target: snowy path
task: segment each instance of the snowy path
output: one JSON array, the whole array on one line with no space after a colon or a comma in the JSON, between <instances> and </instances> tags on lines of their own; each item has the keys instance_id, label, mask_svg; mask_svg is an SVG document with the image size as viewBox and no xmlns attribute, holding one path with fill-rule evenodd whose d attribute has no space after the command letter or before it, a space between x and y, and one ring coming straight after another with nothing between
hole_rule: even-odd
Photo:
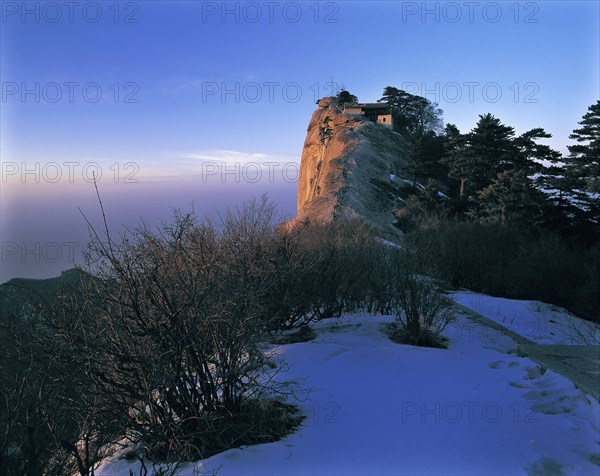
<instances>
[{"instance_id":1,"label":"snowy path","mask_svg":"<svg viewBox=\"0 0 600 476\"><path fill-rule=\"evenodd\" d=\"M598 402L575 388L571 382L550 370L542 374L534 361L516 356L516 344L506 336L482 339L485 329L462 316L447 332L451 340L448 350L418 348L392 343L381 331L382 324L392 321L390 317L350 316L338 321L328 320L314 325L320 335L315 341L279 347L290 366L289 375L306 377L305 384L314 390L301 405L307 417L298 431L279 442L230 450L201 462L189 464L181 474L253 475L265 474L324 475L383 474L404 475L524 475L561 474L598 475L600 471L600 408ZM118 461L99 470L98 475L127 474L131 465Z\"/></svg>"},{"instance_id":2,"label":"snowy path","mask_svg":"<svg viewBox=\"0 0 600 476\"><path fill-rule=\"evenodd\" d=\"M457 292L452 294L458 307L476 321L487 325L491 331L486 338L499 334L505 334L519 342L518 355L528 356L542 366L549 368L572 381L576 386L600 400L600 325L580 319L562 308L537 301L528 301L500 298L469 292Z\"/></svg>"},{"instance_id":3,"label":"snowy path","mask_svg":"<svg viewBox=\"0 0 600 476\"><path fill-rule=\"evenodd\" d=\"M596 324L580 319L559 307L537 301L518 300L494 297L467 291L451 293L456 302L490 319L533 342L540 344L582 345L600 345L600 326Z\"/></svg>"}]
</instances>

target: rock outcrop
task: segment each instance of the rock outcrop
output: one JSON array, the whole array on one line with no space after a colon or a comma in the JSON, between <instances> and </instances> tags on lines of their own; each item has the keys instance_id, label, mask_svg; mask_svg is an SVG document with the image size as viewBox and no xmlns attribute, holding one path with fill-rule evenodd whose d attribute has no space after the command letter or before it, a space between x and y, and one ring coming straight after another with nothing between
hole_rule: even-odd
<instances>
[{"instance_id":1,"label":"rock outcrop","mask_svg":"<svg viewBox=\"0 0 600 476\"><path fill-rule=\"evenodd\" d=\"M343 113L333 96L319 100L317 109L312 115L302 153L298 189L298 213L292 223L308 220L325 221L357 218L375 227L387 238L398 238L402 234L393 226L396 195L395 188L390 179L390 172L399 175L403 167L406 147L403 137L385 126L370 121L363 116Z\"/></svg>"}]
</instances>

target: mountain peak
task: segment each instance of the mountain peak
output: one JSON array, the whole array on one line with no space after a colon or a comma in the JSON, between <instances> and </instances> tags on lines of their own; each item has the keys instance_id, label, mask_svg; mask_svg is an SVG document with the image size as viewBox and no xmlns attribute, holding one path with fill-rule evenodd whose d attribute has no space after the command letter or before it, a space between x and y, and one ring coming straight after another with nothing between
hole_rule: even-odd
<instances>
[{"instance_id":1,"label":"mountain peak","mask_svg":"<svg viewBox=\"0 0 600 476\"><path fill-rule=\"evenodd\" d=\"M358 219L373 226L385 236L398 238L402 234L393 225L396 196L395 188L391 182L390 174L398 175L405 164L406 144L404 139L387 125L375 122L376 118L355 113L357 108L343 108L334 97L327 97L319 100L310 120L302 153L298 189L298 214L292 222L315 221L325 222L340 219Z\"/></svg>"}]
</instances>

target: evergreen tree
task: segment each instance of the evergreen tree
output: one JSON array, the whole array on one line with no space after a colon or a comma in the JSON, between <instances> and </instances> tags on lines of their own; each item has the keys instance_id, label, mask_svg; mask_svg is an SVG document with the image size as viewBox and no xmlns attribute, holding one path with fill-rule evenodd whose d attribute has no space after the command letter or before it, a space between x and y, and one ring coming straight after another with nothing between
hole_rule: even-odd
<instances>
[{"instance_id":1,"label":"evergreen tree","mask_svg":"<svg viewBox=\"0 0 600 476\"><path fill-rule=\"evenodd\" d=\"M548 133L542 128L535 128L528 131L514 139L514 144L516 148L514 159L512 167L519 170L527 171L529 175L543 172L544 168L544 163L557 164L561 158L561 154L547 145L536 142L541 139L551 138L552 134Z\"/></svg>"},{"instance_id":2,"label":"evergreen tree","mask_svg":"<svg viewBox=\"0 0 600 476\"><path fill-rule=\"evenodd\" d=\"M517 150L513 143L514 129L501 123L499 119L488 113L481 116L476 126L469 134L462 135L456 126L451 123L445 130L445 142L447 151L444 160L449 169L449 176L460 181L460 197L472 197L491 184L499 173L512 169L516 160Z\"/></svg>"},{"instance_id":3,"label":"evergreen tree","mask_svg":"<svg viewBox=\"0 0 600 476\"><path fill-rule=\"evenodd\" d=\"M573 131L569 138L579 142L576 144L568 146L570 154L566 162L567 166L567 170L572 177L580 179L578 183L586 192L600 193L600 100L588 108L588 112L583 117L579 123L581 127Z\"/></svg>"},{"instance_id":4,"label":"evergreen tree","mask_svg":"<svg viewBox=\"0 0 600 476\"><path fill-rule=\"evenodd\" d=\"M416 182L431 177L442 178L447 175L447 167L440 163L444 152L442 138L431 131L418 134L406 134L405 137L407 146L405 156L406 162L404 169L413 182L413 187L416 187Z\"/></svg>"},{"instance_id":5,"label":"evergreen tree","mask_svg":"<svg viewBox=\"0 0 600 476\"><path fill-rule=\"evenodd\" d=\"M392 106L394 117L394 128L396 131L406 135L422 135L429 131L436 133L440 132L443 124L442 117L443 111L437 107L437 104L433 103L425 98L407 92L391 86L387 86L384 90L382 98L377 102L386 102Z\"/></svg>"},{"instance_id":6,"label":"evergreen tree","mask_svg":"<svg viewBox=\"0 0 600 476\"><path fill-rule=\"evenodd\" d=\"M428 178L432 178L444 181L448 176L448 168L442 161L445 153L444 142L444 138L442 134L436 134L430 131L426 135L422 145L423 157L423 163L422 167L424 176Z\"/></svg>"},{"instance_id":7,"label":"evergreen tree","mask_svg":"<svg viewBox=\"0 0 600 476\"><path fill-rule=\"evenodd\" d=\"M429 179L423 191L419 195L420 201L427 210L432 212L441 211L443 210L445 200L447 200L447 197L441 193L437 185L433 179Z\"/></svg>"},{"instance_id":8,"label":"evergreen tree","mask_svg":"<svg viewBox=\"0 0 600 476\"><path fill-rule=\"evenodd\" d=\"M466 150L467 162L471 165L467 179L467 186L471 196L490 185L496 178L498 174L513 168L516 152L513 142L514 134L514 129L501 123L500 119L496 118L491 114L479 115L480 118L474 129L468 134L467 139L468 146Z\"/></svg>"},{"instance_id":9,"label":"evergreen tree","mask_svg":"<svg viewBox=\"0 0 600 476\"><path fill-rule=\"evenodd\" d=\"M339 105L343 105L353 103L358 101L358 100L357 96L352 94L348 91L344 89L341 89L336 96L337 101Z\"/></svg>"},{"instance_id":10,"label":"evergreen tree","mask_svg":"<svg viewBox=\"0 0 600 476\"><path fill-rule=\"evenodd\" d=\"M505 224L511 222L517 222L527 226L541 224L543 203L547 200L545 195L533 187L531 181L525 171L512 170L499 173L494 181L487 187L479 191L470 199L474 205L467 215L482 223L490 223Z\"/></svg>"},{"instance_id":11,"label":"evergreen tree","mask_svg":"<svg viewBox=\"0 0 600 476\"><path fill-rule=\"evenodd\" d=\"M466 154L467 143L467 139L466 135L461 134L457 126L453 124L447 124L444 131L444 154L442 161L448 168L448 176L453 179L460 181L459 197L463 197L465 192L465 187L468 174L471 169L471 165L468 160L470 157Z\"/></svg>"},{"instance_id":12,"label":"evergreen tree","mask_svg":"<svg viewBox=\"0 0 600 476\"><path fill-rule=\"evenodd\" d=\"M587 112L579 123L580 127L574 130L570 137L578 143L568 146L570 154L565 159L565 178L571 186L573 197L583 208L592 227L597 231L600 226L600 100L588 108Z\"/></svg>"},{"instance_id":13,"label":"evergreen tree","mask_svg":"<svg viewBox=\"0 0 600 476\"><path fill-rule=\"evenodd\" d=\"M515 140L518 150L518 159L517 164L525 170L529 170L529 177L534 177L533 182L537 188L545 193L547 200L543 205L544 223L546 227L563 235L571 234L576 230L580 229L584 221L582 210L574 204L572 191L573 187L567 176L563 158L561 153L544 144L538 144L535 140L553 137L542 128L537 128L525 133Z\"/></svg>"},{"instance_id":14,"label":"evergreen tree","mask_svg":"<svg viewBox=\"0 0 600 476\"><path fill-rule=\"evenodd\" d=\"M436 135L442 128L442 110L437 108L437 104L431 102L425 98L412 94L394 87L389 86L384 89L383 95L379 102L386 102L392 106L394 118L394 130L402 134L406 140L407 145L405 158L407 163L405 168L412 179L415 187L417 181L433 175L439 171L439 161L441 157L440 142Z\"/></svg>"}]
</instances>

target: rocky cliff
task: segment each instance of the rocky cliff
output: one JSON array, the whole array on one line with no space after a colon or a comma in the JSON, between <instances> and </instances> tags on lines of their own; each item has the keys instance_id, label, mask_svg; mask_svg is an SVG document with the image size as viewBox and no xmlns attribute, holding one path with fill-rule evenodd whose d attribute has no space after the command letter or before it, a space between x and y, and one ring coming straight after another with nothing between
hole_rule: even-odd
<instances>
[{"instance_id":1,"label":"rocky cliff","mask_svg":"<svg viewBox=\"0 0 600 476\"><path fill-rule=\"evenodd\" d=\"M400 179L406 146L402 137L387 127L370 121L363 116L343 113L333 97L321 99L310 121L302 153L298 189L298 215L291 223L308 220L325 221L358 218L377 228L385 238L400 237L400 232L393 225L396 196L395 187L390 180L390 171Z\"/></svg>"}]
</instances>

